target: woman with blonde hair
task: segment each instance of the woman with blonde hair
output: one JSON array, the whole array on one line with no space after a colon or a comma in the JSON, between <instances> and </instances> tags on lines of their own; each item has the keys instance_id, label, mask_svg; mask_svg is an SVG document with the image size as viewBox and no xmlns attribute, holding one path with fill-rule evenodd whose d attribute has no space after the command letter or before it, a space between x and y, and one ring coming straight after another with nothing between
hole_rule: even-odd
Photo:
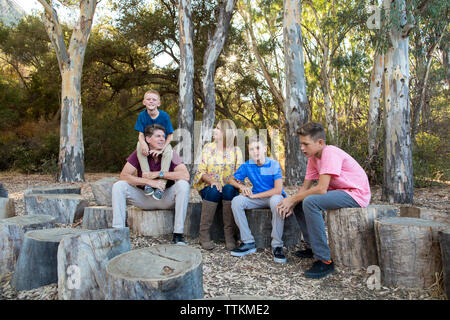
<instances>
[{"instance_id":1,"label":"woman with blonde hair","mask_svg":"<svg viewBox=\"0 0 450 320\"><path fill-rule=\"evenodd\" d=\"M200 224L200 243L203 249L212 250L215 246L211 240L210 235L210 230L218 204L222 200L223 212L224 231L227 251L236 248L235 229L235 225L231 205L231 200L240 193L228 183L229 179L243 162L242 152L237 145L237 133L236 126L232 120L228 119L224 119L219 121L216 127L213 131L213 142L206 144L203 148L201 161L198 167L194 180L193 187L198 190L202 198L202 208Z\"/></svg>"}]
</instances>

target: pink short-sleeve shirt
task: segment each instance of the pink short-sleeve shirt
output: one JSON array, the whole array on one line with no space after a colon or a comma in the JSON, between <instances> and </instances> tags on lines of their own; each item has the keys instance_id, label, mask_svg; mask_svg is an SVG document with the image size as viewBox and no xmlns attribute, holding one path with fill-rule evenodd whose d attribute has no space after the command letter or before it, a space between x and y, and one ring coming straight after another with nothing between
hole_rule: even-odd
<instances>
[{"instance_id":1,"label":"pink short-sleeve shirt","mask_svg":"<svg viewBox=\"0 0 450 320\"><path fill-rule=\"evenodd\" d=\"M367 175L364 170L357 161L344 151L337 147L330 145L326 145L322 151L321 158L319 159L313 156L308 159L306 176L305 177L306 180L318 180L320 175L325 174L331 175L331 179L329 185L328 190L341 190L347 193L362 207L366 207L369 205L371 197L371 192Z\"/></svg>"}]
</instances>

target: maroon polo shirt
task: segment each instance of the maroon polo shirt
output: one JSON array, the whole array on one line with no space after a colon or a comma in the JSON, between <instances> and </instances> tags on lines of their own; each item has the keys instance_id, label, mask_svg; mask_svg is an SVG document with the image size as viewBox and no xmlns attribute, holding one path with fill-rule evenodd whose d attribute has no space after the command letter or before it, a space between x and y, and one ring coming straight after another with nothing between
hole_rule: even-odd
<instances>
[{"instance_id":1,"label":"maroon polo shirt","mask_svg":"<svg viewBox=\"0 0 450 320\"><path fill-rule=\"evenodd\" d=\"M142 173L137 155L137 151L136 150L125 160L137 169L137 176L142 178ZM157 172L161 171L161 160L162 156L161 154L156 162L152 156L147 157L149 165L150 171L157 171ZM173 172L178 165L183 164L181 157L179 156L177 152L173 151L172 161L169 168L169 172ZM167 188L175 183L171 180L167 180ZM143 185L138 187L143 188Z\"/></svg>"}]
</instances>

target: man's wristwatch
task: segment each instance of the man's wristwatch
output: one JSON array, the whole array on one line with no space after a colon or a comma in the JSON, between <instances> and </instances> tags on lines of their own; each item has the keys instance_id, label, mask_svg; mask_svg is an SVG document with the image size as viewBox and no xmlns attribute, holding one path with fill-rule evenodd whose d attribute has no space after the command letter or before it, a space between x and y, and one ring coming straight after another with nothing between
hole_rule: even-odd
<instances>
[{"instance_id":1,"label":"man's wristwatch","mask_svg":"<svg viewBox=\"0 0 450 320\"><path fill-rule=\"evenodd\" d=\"M163 178L164 174L163 171L160 171L159 174L159 178Z\"/></svg>"}]
</instances>

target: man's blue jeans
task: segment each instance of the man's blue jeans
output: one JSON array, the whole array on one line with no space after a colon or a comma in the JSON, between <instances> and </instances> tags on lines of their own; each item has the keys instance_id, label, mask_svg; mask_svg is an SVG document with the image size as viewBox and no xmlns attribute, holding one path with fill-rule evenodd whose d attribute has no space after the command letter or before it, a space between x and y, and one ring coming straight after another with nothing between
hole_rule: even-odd
<instances>
[{"instance_id":1,"label":"man's blue jeans","mask_svg":"<svg viewBox=\"0 0 450 320\"><path fill-rule=\"evenodd\" d=\"M315 259L326 261L331 259L330 254L322 211L334 209L360 207L360 205L347 193L341 190L332 190L334 191L329 191L325 194L315 195L311 195L307 197L294 208L294 213L300 226L303 236L303 238L307 245L307 247L312 249Z\"/></svg>"},{"instance_id":2,"label":"man's blue jeans","mask_svg":"<svg viewBox=\"0 0 450 320\"><path fill-rule=\"evenodd\" d=\"M205 200L218 203L221 200L230 201L236 196L239 194L238 190L228 183L227 185L223 186L222 188L222 192L219 192L217 188L215 186L213 187L208 186L208 187L203 188L200 192L200 194L203 200Z\"/></svg>"}]
</instances>

